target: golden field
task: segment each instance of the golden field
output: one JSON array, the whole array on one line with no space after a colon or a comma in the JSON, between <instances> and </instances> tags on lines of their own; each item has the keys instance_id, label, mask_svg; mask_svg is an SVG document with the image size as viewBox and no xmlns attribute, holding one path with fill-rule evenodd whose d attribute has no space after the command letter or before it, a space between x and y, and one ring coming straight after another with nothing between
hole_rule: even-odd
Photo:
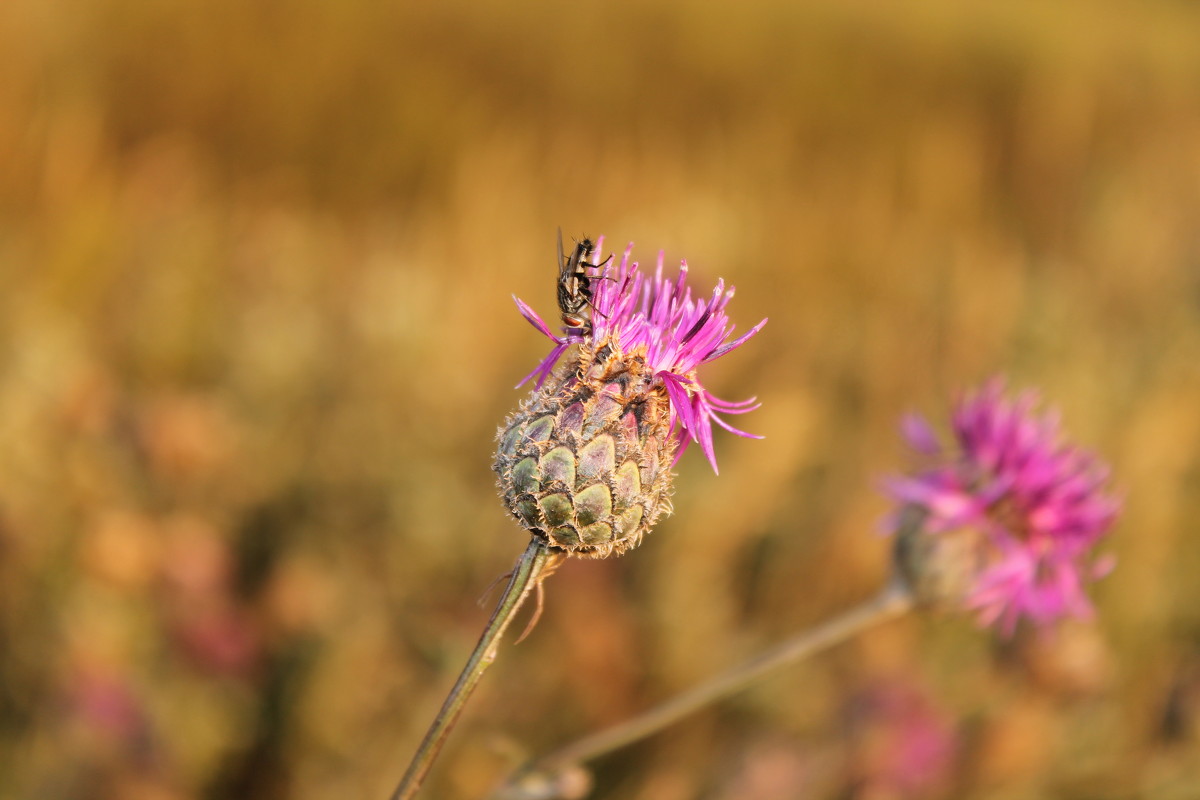
<instances>
[{"instance_id":1,"label":"golden field","mask_svg":"<svg viewBox=\"0 0 1200 800\"><path fill-rule=\"evenodd\" d=\"M1200 7L1181 2L759 2L738 7L679 3L376 3L119 0L0 3L0 787L0 799L383 798L389 793L488 617L476 602L527 542L499 504L490 467L496 429L524 394L512 387L548 349L513 306L512 293L554 317L554 232L599 235L643 260L686 258L702 291L720 275L739 289L730 309L742 329L769 316L764 333L704 374L723 398L760 397L763 408L735 421L765 441L718 435L719 477L696 451L681 459L672 516L625 558L569 563L547 582L546 613L525 642L505 645L430 777L423 797L480 799L515 762L630 715L875 593L888 571L879 477L909 464L895 424L910 409L943 418L954 392L998 373L1044 392L1074 437L1109 461L1126 508L1108 544L1119 566L1094 588L1098 616L1037 642L1001 642L964 619L914 615L868 633L597 764L595 797L665 800L910 799L1192 800L1200 795ZM925 754L907 752L915 728L942 743Z\"/></svg>"}]
</instances>

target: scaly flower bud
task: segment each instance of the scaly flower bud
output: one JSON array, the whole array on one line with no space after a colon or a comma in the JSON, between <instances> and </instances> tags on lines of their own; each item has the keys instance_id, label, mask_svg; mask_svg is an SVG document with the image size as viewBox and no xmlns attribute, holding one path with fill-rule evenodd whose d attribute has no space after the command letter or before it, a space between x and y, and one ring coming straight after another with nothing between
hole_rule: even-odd
<instances>
[{"instance_id":1,"label":"scaly flower bud","mask_svg":"<svg viewBox=\"0 0 1200 800\"><path fill-rule=\"evenodd\" d=\"M579 312L573 309L563 337L555 335L537 313L519 299L513 298L526 319L555 343L549 355L522 382L537 377L535 391L507 421L500 433L495 469L504 503L523 527L553 547L573 555L604 557L636 547L661 514L669 512L673 464L690 441L696 440L716 471L711 429L713 422L742 437L761 438L735 429L717 415L745 413L759 407L754 398L734 404L719 399L706 390L697 377L698 367L739 347L761 329L766 319L734 341L725 309L734 292L719 281L709 300L694 300L686 284L687 266L683 261L676 281L663 279L661 252L654 277L648 279L630 259L631 244L618 266L607 261L601 274L588 275L591 319L581 326ZM578 357L555 369L571 346L578 346Z\"/></svg>"}]
</instances>

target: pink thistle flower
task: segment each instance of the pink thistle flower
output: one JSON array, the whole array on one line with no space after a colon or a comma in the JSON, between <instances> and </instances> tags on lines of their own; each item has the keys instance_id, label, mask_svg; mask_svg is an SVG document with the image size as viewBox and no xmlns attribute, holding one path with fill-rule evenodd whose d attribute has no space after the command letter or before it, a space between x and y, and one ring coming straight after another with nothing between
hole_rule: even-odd
<instances>
[{"instance_id":1,"label":"pink thistle flower","mask_svg":"<svg viewBox=\"0 0 1200 800\"><path fill-rule=\"evenodd\" d=\"M666 390L670 399L670 422L672 435L677 441L676 461L690 442L696 440L716 473L717 466L712 437L713 423L738 436L759 439L764 438L735 428L719 416L748 413L760 407L755 397L738 402L723 401L707 390L698 377L698 368L740 347L764 327L766 318L731 342L734 328L724 311L735 292L720 279L709 298L694 299L686 282L688 267L684 260L674 281L663 277L663 254L660 250L653 277L641 271L637 262L630 262L631 242L618 265L606 260L602 272L591 276L591 324L585 328L567 327L559 337L529 305L514 296L518 309L527 320L555 344L550 352L518 386L536 377L535 389L541 387L571 344L580 344L586 351L597 352L607 346L620 353L641 356L654 377ZM593 255L593 269L599 261L599 245Z\"/></svg>"},{"instance_id":2,"label":"pink thistle flower","mask_svg":"<svg viewBox=\"0 0 1200 800\"><path fill-rule=\"evenodd\" d=\"M921 685L904 675L878 681L854 695L846 708L854 752L851 764L855 782L864 796L896 798L922 798L942 796L951 780L961 746L961 737L951 716L939 707Z\"/></svg>"},{"instance_id":3,"label":"pink thistle flower","mask_svg":"<svg viewBox=\"0 0 1200 800\"><path fill-rule=\"evenodd\" d=\"M997 377L957 403L952 418L953 448L943 448L928 422L912 414L901 423L905 438L932 466L912 477L894 477L886 481L884 490L901 505L885 526L902 537L916 530L926 541L918 555L940 558L953 547L942 546L966 536L973 554L958 601L977 614L980 625L995 625L1010 635L1022 617L1041 625L1066 616L1087 617L1093 612L1084 585L1112 569L1112 558L1094 559L1093 549L1107 533L1120 509L1120 503L1104 489L1110 470L1096 457L1062 441L1058 412L1037 413L1038 395L1028 390L1011 400L1004 397L1004 382Z\"/></svg>"}]
</instances>

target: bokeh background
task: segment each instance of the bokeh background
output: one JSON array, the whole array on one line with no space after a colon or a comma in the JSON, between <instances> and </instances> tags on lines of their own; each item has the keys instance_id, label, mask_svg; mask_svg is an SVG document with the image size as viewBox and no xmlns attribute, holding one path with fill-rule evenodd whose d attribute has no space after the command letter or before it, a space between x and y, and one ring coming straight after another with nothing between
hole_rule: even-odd
<instances>
[{"instance_id":1,"label":"bokeh background","mask_svg":"<svg viewBox=\"0 0 1200 800\"><path fill-rule=\"evenodd\" d=\"M674 514L626 558L567 564L549 583L545 617L525 642L505 646L426 785L428 798L480 798L513 763L631 714L875 593L887 575L877 477L908 463L894 424L910 408L943 417L954 391L996 374L1043 389L1075 437L1110 460L1127 509L1109 544L1120 566L1096 588L1098 618L1044 639L997 643L963 619L914 617L888 624L598 764L596 798L789 798L1200 798L1200 11L1193 2L761 1L739 4L447 1L440 4L254 0L4 0L0 20L0 797L134 800L386 797L487 619L477 600L526 544L497 501L490 468L495 430L522 395L511 387L546 352L546 342L516 314L510 293L553 316L554 229L637 242L638 257L687 258L701 285L722 276L739 287L731 311L743 326L771 317L760 338L707 371L710 386L731 400L758 394L764 407L739 421L765 441L718 438L719 477L693 452L680 463Z\"/></svg>"}]
</instances>

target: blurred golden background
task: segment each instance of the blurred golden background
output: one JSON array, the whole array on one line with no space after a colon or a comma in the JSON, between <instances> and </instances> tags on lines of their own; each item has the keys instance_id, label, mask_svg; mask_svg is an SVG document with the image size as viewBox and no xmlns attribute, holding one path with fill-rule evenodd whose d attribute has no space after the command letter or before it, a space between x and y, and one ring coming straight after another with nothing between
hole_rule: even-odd
<instances>
[{"instance_id":1,"label":"blurred golden background","mask_svg":"<svg viewBox=\"0 0 1200 800\"><path fill-rule=\"evenodd\" d=\"M967 620L916 617L888 625L598 764L596 797L666 800L814 798L1200 798L1200 40L1200 6L1178 2L759 2L725 7L673 2L560 3L87 0L5 0L0 18L0 797L134 800L386 797L487 619L475 602L526 544L497 501L490 467L495 429L523 395L511 387L548 349L511 303L513 292L553 318L554 230L636 242L640 260L687 258L701 287L722 276L739 288L730 310L742 329L769 315L764 333L706 373L717 394L765 403L741 422L765 442L718 435L719 478L695 451L681 461L673 515L626 558L568 564L548 582L547 612L529 639L504 647L427 783L428 798L480 798L515 761L618 720L872 594L887 574L877 477L907 463L894 424L910 408L943 417L953 391L997 372L1044 390L1075 437L1111 461L1127 509L1109 543L1119 568L1096 587L1098 619L1026 648L996 645Z\"/></svg>"}]
</instances>

